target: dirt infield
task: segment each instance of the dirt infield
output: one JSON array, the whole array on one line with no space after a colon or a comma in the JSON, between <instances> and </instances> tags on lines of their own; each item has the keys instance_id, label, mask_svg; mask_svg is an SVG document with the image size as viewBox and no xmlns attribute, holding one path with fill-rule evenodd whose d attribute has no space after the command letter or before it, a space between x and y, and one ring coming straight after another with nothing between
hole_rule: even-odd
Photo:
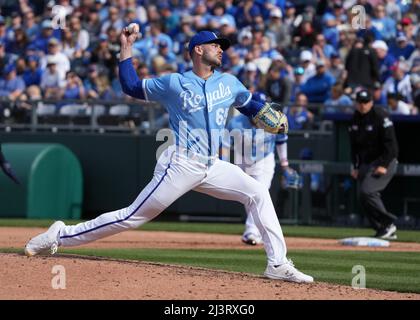
<instances>
[{"instance_id":1,"label":"dirt infield","mask_svg":"<svg viewBox=\"0 0 420 320\"><path fill-rule=\"evenodd\" d=\"M183 266L172 266L164 264L92 258L68 255L59 255L51 257L38 257L28 258L20 254L0 254L0 299L139 299L143 300L154 299L160 300L183 299L193 300L220 299L232 300L253 299L273 300L294 299L413 299L420 300L420 294L399 293L367 289L363 290L355 290L350 287L320 283L305 285L269 280L262 277L249 274L210 270ZM251 247L243 245L239 240L239 236L212 234L138 231L130 231L93 243L83 247L108 248L229 248L261 250L261 247ZM46 229L34 228L0 228L0 248L17 247L22 248L28 239ZM338 245L335 240L292 238L287 238L288 249L341 250L350 248ZM52 270L55 265L64 265L66 273L66 290L52 289L51 281L54 277ZM381 248L390 251L420 251L420 245L413 243L393 243L391 248ZM376 248L364 248L370 250L380 250Z\"/></svg>"},{"instance_id":2,"label":"dirt infield","mask_svg":"<svg viewBox=\"0 0 420 320\"><path fill-rule=\"evenodd\" d=\"M200 300L215 299L232 300L257 299L268 300L301 299L420 299L420 295L380 291L367 289L363 290L355 290L349 287L320 283L305 285L270 280L260 277L247 274L227 272L180 266L170 266L162 264L126 261L115 261L107 259L95 259L66 256L28 258L22 255L14 254L0 254L2 272L0 276L0 299L142 299L170 300L177 299ZM52 288L52 268L56 265L61 265L65 267L67 277L65 290Z\"/></svg>"}]
</instances>

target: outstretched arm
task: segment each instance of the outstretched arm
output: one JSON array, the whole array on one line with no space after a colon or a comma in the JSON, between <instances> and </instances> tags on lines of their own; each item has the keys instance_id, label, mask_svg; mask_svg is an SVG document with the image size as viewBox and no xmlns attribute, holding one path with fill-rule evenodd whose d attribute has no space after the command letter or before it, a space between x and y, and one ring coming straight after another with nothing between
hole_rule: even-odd
<instances>
[{"instance_id":1,"label":"outstretched arm","mask_svg":"<svg viewBox=\"0 0 420 320\"><path fill-rule=\"evenodd\" d=\"M134 68L132 64L132 47L134 43L139 35L138 28L136 28L131 34L126 26L122 31L120 38L121 44L120 58L119 67L119 76L123 92L130 96L140 99L145 99L143 88L142 80L139 79Z\"/></svg>"}]
</instances>

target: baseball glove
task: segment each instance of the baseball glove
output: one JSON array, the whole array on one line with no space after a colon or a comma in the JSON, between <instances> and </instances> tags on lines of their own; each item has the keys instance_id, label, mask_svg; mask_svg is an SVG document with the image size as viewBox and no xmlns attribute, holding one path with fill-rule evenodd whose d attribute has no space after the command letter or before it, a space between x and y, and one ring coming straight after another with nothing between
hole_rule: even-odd
<instances>
[{"instance_id":1,"label":"baseball glove","mask_svg":"<svg viewBox=\"0 0 420 320\"><path fill-rule=\"evenodd\" d=\"M253 121L257 127L265 130L266 131L274 134L281 133L288 134L288 121L286 115L283 113L275 110L270 103L266 103L256 116L253 117Z\"/></svg>"},{"instance_id":2,"label":"baseball glove","mask_svg":"<svg viewBox=\"0 0 420 320\"><path fill-rule=\"evenodd\" d=\"M299 189L301 185L301 178L299 174L293 169L289 167L288 167L283 170L282 175L282 185L284 189Z\"/></svg>"}]
</instances>

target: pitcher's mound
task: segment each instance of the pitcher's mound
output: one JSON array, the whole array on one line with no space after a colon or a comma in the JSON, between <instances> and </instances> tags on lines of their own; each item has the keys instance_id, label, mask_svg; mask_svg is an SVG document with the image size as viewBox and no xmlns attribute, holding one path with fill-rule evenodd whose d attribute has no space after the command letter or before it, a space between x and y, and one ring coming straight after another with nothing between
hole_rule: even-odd
<instances>
[{"instance_id":1,"label":"pitcher's mound","mask_svg":"<svg viewBox=\"0 0 420 320\"><path fill-rule=\"evenodd\" d=\"M6 254L0 253L1 268L0 277L0 299L117 299L128 300L132 299L149 300L281 300L321 299L360 300L371 299L375 300L392 299L420 299L420 294L402 293L368 289L356 290L351 287L320 282L309 284L299 284L267 279L262 276L236 272L230 272L193 267L136 261L130 261L69 255L39 256L28 258L20 254ZM54 286L58 283L64 287L58 289Z\"/></svg>"}]
</instances>

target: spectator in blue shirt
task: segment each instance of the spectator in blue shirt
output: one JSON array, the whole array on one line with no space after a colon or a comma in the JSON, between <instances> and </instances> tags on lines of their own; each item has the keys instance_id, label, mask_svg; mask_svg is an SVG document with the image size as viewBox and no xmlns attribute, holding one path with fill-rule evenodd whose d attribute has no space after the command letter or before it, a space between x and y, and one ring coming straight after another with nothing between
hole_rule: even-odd
<instances>
[{"instance_id":1,"label":"spectator in blue shirt","mask_svg":"<svg viewBox=\"0 0 420 320\"><path fill-rule=\"evenodd\" d=\"M291 97L290 101L293 102L295 101L297 96L301 91L302 84L304 83L303 78L304 72L305 70L301 67L299 66L294 69L294 79L291 91Z\"/></svg>"},{"instance_id":2,"label":"spectator in blue shirt","mask_svg":"<svg viewBox=\"0 0 420 320\"><path fill-rule=\"evenodd\" d=\"M208 24L211 16L208 12L207 6L205 1L202 0L197 2L193 12L194 22L194 28L197 30L201 29L200 30L208 28Z\"/></svg>"},{"instance_id":3,"label":"spectator in blue shirt","mask_svg":"<svg viewBox=\"0 0 420 320\"><path fill-rule=\"evenodd\" d=\"M228 25L234 28L236 28L236 23L234 17L231 15L226 13L226 8L224 3L222 2L218 2L212 7L213 14L210 18L210 21L215 24L217 28L221 27L222 23L222 21L227 21Z\"/></svg>"},{"instance_id":4,"label":"spectator in blue shirt","mask_svg":"<svg viewBox=\"0 0 420 320\"><path fill-rule=\"evenodd\" d=\"M192 25L193 19L191 16L184 16L181 18L181 22L179 28L179 29L176 33L173 38L174 42L174 52L179 55L179 54L183 54L184 48L195 33L196 32L192 29Z\"/></svg>"},{"instance_id":5,"label":"spectator in blue shirt","mask_svg":"<svg viewBox=\"0 0 420 320\"><path fill-rule=\"evenodd\" d=\"M381 40L377 40L373 42L372 47L376 52L378 59L379 64L380 80L383 83L391 74L391 67L395 64L396 60L394 56L390 53L389 52L388 47L385 41Z\"/></svg>"},{"instance_id":6,"label":"spectator in blue shirt","mask_svg":"<svg viewBox=\"0 0 420 320\"><path fill-rule=\"evenodd\" d=\"M318 60L316 64L316 73L313 77L309 78L307 82L302 86L302 92L305 93L308 98L309 102L314 103L323 103L329 98L332 85L335 83L335 79L328 73L326 72L326 68L324 60Z\"/></svg>"},{"instance_id":7,"label":"spectator in blue shirt","mask_svg":"<svg viewBox=\"0 0 420 320\"><path fill-rule=\"evenodd\" d=\"M235 18L237 23L237 28L242 28L247 26L252 25L254 15L255 16L257 16L262 14L260 9L258 5L253 1L255 0L245 0L239 2L238 7Z\"/></svg>"},{"instance_id":8,"label":"spectator in blue shirt","mask_svg":"<svg viewBox=\"0 0 420 320\"><path fill-rule=\"evenodd\" d=\"M170 36L174 36L180 21L180 18L177 13L172 10L169 4L164 3L160 6L160 10L159 10L161 14L165 32Z\"/></svg>"},{"instance_id":9,"label":"spectator in blue shirt","mask_svg":"<svg viewBox=\"0 0 420 320\"><path fill-rule=\"evenodd\" d=\"M146 36L141 40L134 43L133 48L140 51L145 60L152 58L157 54L158 50L158 44L162 41L167 41L168 49L171 53L173 50L173 42L171 38L166 34L162 32L160 24L158 21L150 23L150 35Z\"/></svg>"},{"instance_id":10,"label":"spectator in blue shirt","mask_svg":"<svg viewBox=\"0 0 420 320\"><path fill-rule=\"evenodd\" d=\"M84 99L85 97L85 91L82 80L73 72L71 71L67 73L66 78L66 85L64 89L63 99Z\"/></svg>"},{"instance_id":11,"label":"spectator in blue shirt","mask_svg":"<svg viewBox=\"0 0 420 320\"><path fill-rule=\"evenodd\" d=\"M238 53L241 58L245 58L246 56L250 51L252 47L252 42L253 36L252 32L248 29L243 29L238 35L238 44L234 46L234 50Z\"/></svg>"},{"instance_id":12,"label":"spectator in blue shirt","mask_svg":"<svg viewBox=\"0 0 420 320\"><path fill-rule=\"evenodd\" d=\"M289 130L297 130L310 129L314 117L312 113L307 109L308 99L304 93L299 93L296 98L295 104L290 107L286 107L283 111L287 116L289 124Z\"/></svg>"},{"instance_id":13,"label":"spectator in blue shirt","mask_svg":"<svg viewBox=\"0 0 420 320\"><path fill-rule=\"evenodd\" d=\"M14 54L18 56L24 56L28 43L28 39L26 34L24 30L21 28L19 28L14 30L14 36L13 40L7 42L6 47L6 52Z\"/></svg>"},{"instance_id":14,"label":"spectator in blue shirt","mask_svg":"<svg viewBox=\"0 0 420 320\"><path fill-rule=\"evenodd\" d=\"M344 24L348 22L348 17L346 11L346 10L343 5L343 1L339 0L334 0L332 6L332 13L335 17L338 24Z\"/></svg>"},{"instance_id":15,"label":"spectator in blue shirt","mask_svg":"<svg viewBox=\"0 0 420 320\"><path fill-rule=\"evenodd\" d=\"M39 57L35 55L31 55L27 57L27 68L24 72L22 77L25 83L26 87L28 87L32 85L36 85L39 86L41 82L41 79L43 71L42 70L39 66Z\"/></svg>"},{"instance_id":16,"label":"spectator in blue shirt","mask_svg":"<svg viewBox=\"0 0 420 320\"><path fill-rule=\"evenodd\" d=\"M379 4L375 7L374 12L375 17L372 20L372 24L379 32L384 40L388 41L395 37L396 33L396 24L394 20L386 15L384 5L380 4Z\"/></svg>"},{"instance_id":17,"label":"spectator in blue shirt","mask_svg":"<svg viewBox=\"0 0 420 320\"><path fill-rule=\"evenodd\" d=\"M40 27L36 22L34 12L31 10L24 14L24 29L29 40L30 41L34 40L39 32L40 31Z\"/></svg>"},{"instance_id":18,"label":"spectator in blue shirt","mask_svg":"<svg viewBox=\"0 0 420 320\"><path fill-rule=\"evenodd\" d=\"M366 16L365 21L365 28L361 29L356 33L357 37L365 39L379 40L383 39L381 34L378 30L372 23L370 16Z\"/></svg>"},{"instance_id":19,"label":"spectator in blue shirt","mask_svg":"<svg viewBox=\"0 0 420 320\"><path fill-rule=\"evenodd\" d=\"M260 80L259 72L258 69L257 65L253 62L248 62L243 68L239 74L239 78L243 84L247 87L258 87Z\"/></svg>"},{"instance_id":20,"label":"spectator in blue shirt","mask_svg":"<svg viewBox=\"0 0 420 320\"><path fill-rule=\"evenodd\" d=\"M17 99L24 92L25 88L25 84L21 77L16 75L16 69L15 65L11 64L6 66L4 70L4 75L0 79L0 97L6 97L13 101Z\"/></svg>"},{"instance_id":21,"label":"spectator in blue shirt","mask_svg":"<svg viewBox=\"0 0 420 320\"><path fill-rule=\"evenodd\" d=\"M390 47L390 52L396 59L400 59L400 57L402 57L406 60L408 60L410 56L415 49L414 45L408 42L408 40L406 36L403 32L399 32L397 35L396 39L396 43Z\"/></svg>"},{"instance_id":22,"label":"spectator in blue shirt","mask_svg":"<svg viewBox=\"0 0 420 320\"><path fill-rule=\"evenodd\" d=\"M373 88L373 92L372 94L375 106L376 105L385 107L387 103L387 97L384 91L383 92L382 84L379 82L375 82Z\"/></svg>"},{"instance_id":23,"label":"spectator in blue shirt","mask_svg":"<svg viewBox=\"0 0 420 320\"><path fill-rule=\"evenodd\" d=\"M324 36L326 41L336 50L338 49L339 43L339 31L337 27L337 19L334 15L330 14L324 19L323 18L324 23L324 27L323 28L322 33Z\"/></svg>"},{"instance_id":24,"label":"spectator in blue shirt","mask_svg":"<svg viewBox=\"0 0 420 320\"><path fill-rule=\"evenodd\" d=\"M52 27L52 23L50 20L46 20L44 21L43 21L41 26L42 28L40 35L33 41L34 46L35 45L36 49L42 51L46 54L48 53L48 44L50 40L54 37L54 31Z\"/></svg>"},{"instance_id":25,"label":"spectator in blue shirt","mask_svg":"<svg viewBox=\"0 0 420 320\"><path fill-rule=\"evenodd\" d=\"M322 34L318 34L316 37L316 41L312 48L313 53L316 60L320 60L321 59L325 61L327 59L331 59L331 56L336 52L333 46L327 43L326 42L325 36Z\"/></svg>"},{"instance_id":26,"label":"spectator in blue shirt","mask_svg":"<svg viewBox=\"0 0 420 320\"><path fill-rule=\"evenodd\" d=\"M18 12L13 12L11 15L11 19L10 24L7 28L6 32L6 36L8 41L13 41L15 38L15 30L24 28L23 27L22 22L22 18Z\"/></svg>"},{"instance_id":27,"label":"spectator in blue shirt","mask_svg":"<svg viewBox=\"0 0 420 320\"><path fill-rule=\"evenodd\" d=\"M290 100L291 91L292 87L292 83L289 77L281 75L281 67L276 65L272 64L269 69L267 75L267 80L265 86L265 91L267 95L271 97L272 101L282 104L288 103Z\"/></svg>"},{"instance_id":28,"label":"spectator in blue shirt","mask_svg":"<svg viewBox=\"0 0 420 320\"><path fill-rule=\"evenodd\" d=\"M97 65L93 64L88 67L88 76L85 80L83 84L85 88L87 97L97 99L108 99L112 97L112 92L109 84L108 77L101 72L99 72Z\"/></svg>"},{"instance_id":29,"label":"spectator in blue shirt","mask_svg":"<svg viewBox=\"0 0 420 320\"><path fill-rule=\"evenodd\" d=\"M158 54L165 58L166 63L171 64L176 64L176 56L173 52L169 50L169 45L167 41L163 40L162 39L159 43L158 48Z\"/></svg>"},{"instance_id":30,"label":"spectator in blue shirt","mask_svg":"<svg viewBox=\"0 0 420 320\"><path fill-rule=\"evenodd\" d=\"M384 83L383 88L384 93L388 94L389 92L399 94L403 101L411 104L413 101L411 80L407 64L403 61L399 61L391 68L392 72L392 76L387 79Z\"/></svg>"},{"instance_id":31,"label":"spectator in blue shirt","mask_svg":"<svg viewBox=\"0 0 420 320\"><path fill-rule=\"evenodd\" d=\"M109 7L105 6L106 2L106 0L95 0L94 3L94 8L99 14L100 20L102 23L108 19L109 11L108 13L108 8Z\"/></svg>"},{"instance_id":32,"label":"spectator in blue shirt","mask_svg":"<svg viewBox=\"0 0 420 320\"><path fill-rule=\"evenodd\" d=\"M353 103L353 102L350 97L344 94L342 85L340 84L336 84L332 87L331 92L331 98L327 99L325 102L325 111L329 113L341 112L345 112L349 111L352 112L354 111L350 108L346 108L348 107L352 107Z\"/></svg>"},{"instance_id":33,"label":"spectator in blue shirt","mask_svg":"<svg viewBox=\"0 0 420 320\"><path fill-rule=\"evenodd\" d=\"M192 70L192 61L191 57L189 53L188 45L184 45L184 48L182 57L178 59L177 63L177 67L178 73L183 73Z\"/></svg>"},{"instance_id":34,"label":"spectator in blue shirt","mask_svg":"<svg viewBox=\"0 0 420 320\"><path fill-rule=\"evenodd\" d=\"M116 7L111 5L108 9L108 18L103 23L101 29L101 33L106 33L109 27L113 27L115 29L119 32L121 31L124 26L123 20L121 18L121 14L120 10Z\"/></svg>"}]
</instances>

